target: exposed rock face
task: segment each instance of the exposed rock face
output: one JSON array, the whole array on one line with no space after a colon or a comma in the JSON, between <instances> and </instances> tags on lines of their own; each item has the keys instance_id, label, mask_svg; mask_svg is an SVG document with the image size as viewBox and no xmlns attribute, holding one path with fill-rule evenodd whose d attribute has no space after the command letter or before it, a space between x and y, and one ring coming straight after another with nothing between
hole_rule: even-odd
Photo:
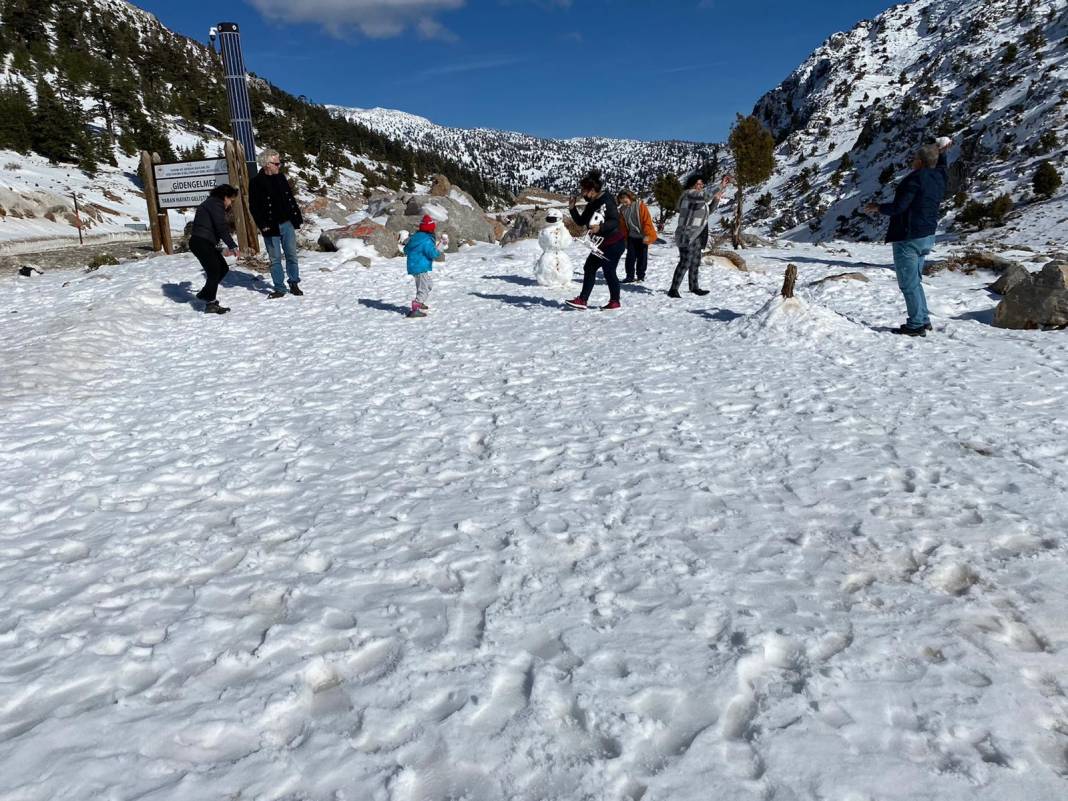
<instances>
[{"instance_id":1,"label":"exposed rock face","mask_svg":"<svg viewBox=\"0 0 1068 801\"><path fill-rule=\"evenodd\" d=\"M372 246L379 255L388 258L400 255L396 235L384 226L369 219L366 219L356 223L323 232L319 239L319 245L324 252L338 252L338 242L344 239L352 238L359 239Z\"/></svg>"},{"instance_id":2,"label":"exposed rock face","mask_svg":"<svg viewBox=\"0 0 1068 801\"><path fill-rule=\"evenodd\" d=\"M1056 329L1068 327L1068 261L1053 261L1046 265L1038 274L1030 275L1007 293L995 311L994 325L1002 328L1021 329Z\"/></svg>"}]
</instances>

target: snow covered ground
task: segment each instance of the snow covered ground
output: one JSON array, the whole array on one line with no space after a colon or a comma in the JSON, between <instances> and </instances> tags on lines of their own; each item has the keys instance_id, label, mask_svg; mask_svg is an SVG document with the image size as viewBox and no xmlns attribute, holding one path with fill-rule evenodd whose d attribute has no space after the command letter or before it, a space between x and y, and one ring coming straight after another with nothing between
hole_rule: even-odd
<instances>
[{"instance_id":1,"label":"snow covered ground","mask_svg":"<svg viewBox=\"0 0 1068 801\"><path fill-rule=\"evenodd\" d=\"M408 322L400 313L413 293L401 260L340 268L335 254L305 254L305 297L267 302L263 283L240 271L220 294L231 315L203 316L189 301L201 274L188 255L81 273L5 279L0 301L0 723L0 800L80 799L342 801L652 800L1057 801L1068 796L1068 578L1065 531L1068 526L1068 335L994 330L984 279L943 273L928 284L938 332L923 341L878 332L904 318L885 247L846 246L849 255L809 246L746 253L766 274L704 268L708 298L663 296L675 252L654 247L650 287L625 290L623 314L569 312L530 280L537 245L468 248L437 271L430 319ZM790 260L802 270L797 304L769 303ZM860 270L871 280L809 284L822 276Z\"/></svg>"}]
</instances>

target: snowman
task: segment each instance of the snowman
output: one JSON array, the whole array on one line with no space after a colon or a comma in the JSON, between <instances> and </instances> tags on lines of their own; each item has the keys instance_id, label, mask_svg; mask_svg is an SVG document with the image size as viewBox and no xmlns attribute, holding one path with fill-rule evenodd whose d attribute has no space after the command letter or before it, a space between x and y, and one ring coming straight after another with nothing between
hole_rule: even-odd
<instances>
[{"instance_id":1,"label":"snowman","mask_svg":"<svg viewBox=\"0 0 1068 801\"><path fill-rule=\"evenodd\" d=\"M534 269L534 277L539 285L550 287L567 287L572 283L573 265L565 250L573 240L559 213L550 211L546 218L548 225L539 232L538 242L543 251Z\"/></svg>"}]
</instances>

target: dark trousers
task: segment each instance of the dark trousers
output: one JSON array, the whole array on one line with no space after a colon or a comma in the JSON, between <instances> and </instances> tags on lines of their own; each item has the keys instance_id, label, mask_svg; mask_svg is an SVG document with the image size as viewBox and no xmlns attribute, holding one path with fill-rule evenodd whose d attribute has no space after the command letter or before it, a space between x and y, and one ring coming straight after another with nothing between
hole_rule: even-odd
<instances>
[{"instance_id":1,"label":"dark trousers","mask_svg":"<svg viewBox=\"0 0 1068 801\"><path fill-rule=\"evenodd\" d=\"M645 280L647 270L649 246L642 239L628 237L627 242L626 261L625 266L627 279L643 281Z\"/></svg>"},{"instance_id":2,"label":"dark trousers","mask_svg":"<svg viewBox=\"0 0 1068 801\"><path fill-rule=\"evenodd\" d=\"M604 255L603 259L591 253L584 265L584 277L580 297L587 302L593 290L598 271L603 269L606 282L609 288L611 302L620 300L620 285L617 273L617 266L627 247L623 239L610 245L602 245L601 250Z\"/></svg>"},{"instance_id":3,"label":"dark trousers","mask_svg":"<svg viewBox=\"0 0 1068 801\"><path fill-rule=\"evenodd\" d=\"M685 248L680 247L680 259L673 276L670 288L672 292L677 292L684 276L688 275L689 290L692 292L699 288L698 277L702 254L702 248L698 241Z\"/></svg>"},{"instance_id":4,"label":"dark trousers","mask_svg":"<svg viewBox=\"0 0 1068 801\"><path fill-rule=\"evenodd\" d=\"M216 300L217 288L229 270L225 260L215 244L201 237L192 236L189 243L190 251L196 256L205 272L206 278L205 286L197 294L198 299L210 302Z\"/></svg>"}]
</instances>

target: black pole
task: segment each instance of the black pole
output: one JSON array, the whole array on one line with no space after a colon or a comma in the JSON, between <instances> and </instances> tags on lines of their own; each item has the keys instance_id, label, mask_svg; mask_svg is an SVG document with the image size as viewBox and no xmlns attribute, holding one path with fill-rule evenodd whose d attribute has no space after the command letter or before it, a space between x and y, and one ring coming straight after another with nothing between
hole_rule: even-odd
<instances>
[{"instance_id":1,"label":"black pole","mask_svg":"<svg viewBox=\"0 0 1068 801\"><path fill-rule=\"evenodd\" d=\"M252 121L246 71L241 47L239 26L235 23L222 22L217 27L223 63L224 75L227 89L232 128L234 139L242 144L250 175L256 172L257 153Z\"/></svg>"}]
</instances>

